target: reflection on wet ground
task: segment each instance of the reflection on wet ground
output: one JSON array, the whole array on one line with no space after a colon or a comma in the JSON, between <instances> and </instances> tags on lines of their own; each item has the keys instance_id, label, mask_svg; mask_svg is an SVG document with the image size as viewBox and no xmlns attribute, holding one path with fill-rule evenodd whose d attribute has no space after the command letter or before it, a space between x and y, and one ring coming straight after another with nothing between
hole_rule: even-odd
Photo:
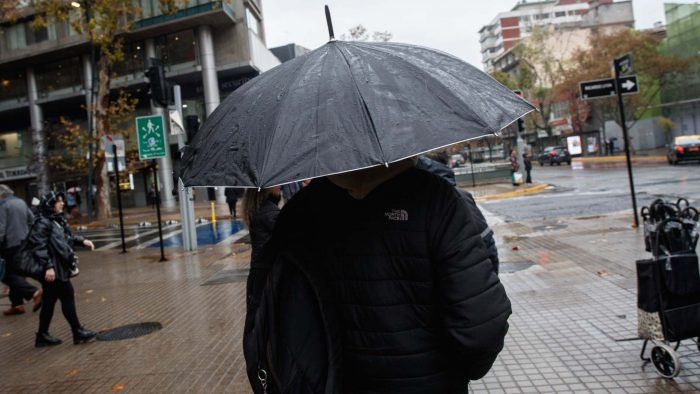
<instances>
[{"instance_id":1,"label":"reflection on wet ground","mask_svg":"<svg viewBox=\"0 0 700 394\"><path fill-rule=\"evenodd\" d=\"M208 245L215 244L241 231L245 227L241 221L222 220L220 221L200 224L196 227L198 243L200 245ZM128 225L124 227L125 239L127 249L150 247L159 247L159 237L157 223L149 226ZM79 231L75 232L93 241L97 249L104 250L121 247L120 228L116 226ZM183 243L180 224L171 224L162 226L164 246L182 246Z\"/></svg>"},{"instance_id":2,"label":"reflection on wet ground","mask_svg":"<svg viewBox=\"0 0 700 394\"><path fill-rule=\"evenodd\" d=\"M217 221L205 224L201 224L196 227L198 245L205 245L216 244L225 239L239 232L244 228L244 224L238 220L225 220L223 221ZM183 240L182 233L179 232L163 240L164 246L183 246ZM156 242L149 247L160 247L159 242ZM245 235L241 233L241 237Z\"/></svg>"}]
</instances>

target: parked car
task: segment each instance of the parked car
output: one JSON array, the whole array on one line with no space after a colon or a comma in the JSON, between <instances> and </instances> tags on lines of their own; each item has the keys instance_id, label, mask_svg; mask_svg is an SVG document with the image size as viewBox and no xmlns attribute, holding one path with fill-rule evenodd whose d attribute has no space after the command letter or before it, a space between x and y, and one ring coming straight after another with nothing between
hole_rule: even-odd
<instances>
[{"instance_id":1,"label":"parked car","mask_svg":"<svg viewBox=\"0 0 700 394\"><path fill-rule=\"evenodd\" d=\"M571 164L571 155L566 147L547 147L538 157L537 159L540 165L540 166L544 166L547 162L550 166L555 164L559 165L563 163Z\"/></svg>"},{"instance_id":2,"label":"parked car","mask_svg":"<svg viewBox=\"0 0 700 394\"><path fill-rule=\"evenodd\" d=\"M450 168L453 168L462 166L465 162L464 157L460 154L454 154L450 156L449 163Z\"/></svg>"},{"instance_id":3,"label":"parked car","mask_svg":"<svg viewBox=\"0 0 700 394\"><path fill-rule=\"evenodd\" d=\"M700 135L688 135L684 136L679 136L674 138L674 143L670 148L667 154L668 163L675 165L683 161L687 161L700 160Z\"/></svg>"}]
</instances>

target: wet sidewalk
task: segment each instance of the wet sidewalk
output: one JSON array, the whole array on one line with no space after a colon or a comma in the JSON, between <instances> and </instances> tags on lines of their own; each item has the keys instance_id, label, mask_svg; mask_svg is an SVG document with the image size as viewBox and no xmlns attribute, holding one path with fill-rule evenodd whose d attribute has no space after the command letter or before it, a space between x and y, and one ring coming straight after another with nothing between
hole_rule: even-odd
<instances>
[{"instance_id":1,"label":"wet sidewalk","mask_svg":"<svg viewBox=\"0 0 700 394\"><path fill-rule=\"evenodd\" d=\"M103 341L77 346L71 344L69 328L57 309L50 331L65 342L54 348L34 349L33 341L39 315L30 313L12 317L0 316L0 370L4 372L0 385L0 393L106 392L165 393L177 392L250 393L241 347L244 314L245 275L250 252L247 244L226 242L203 247L197 253L184 253L175 248L165 248L169 261L160 264L158 249L133 250L123 255L117 251L81 252L81 275L74 280L79 315L85 327L104 330L135 323L159 322L163 329L142 337L119 341ZM514 310L504 350L485 379L471 383L471 392L514 393L524 392L685 393L700 392L700 356L689 342L680 347L682 370L674 382L659 377L651 366L638 359L642 343L636 337L636 298L635 259L646 258L640 229L632 229L629 213L559 220L492 224L497 234L502 264L501 278L512 301ZM8 298L0 298L0 308L7 308Z\"/></svg>"}]
</instances>

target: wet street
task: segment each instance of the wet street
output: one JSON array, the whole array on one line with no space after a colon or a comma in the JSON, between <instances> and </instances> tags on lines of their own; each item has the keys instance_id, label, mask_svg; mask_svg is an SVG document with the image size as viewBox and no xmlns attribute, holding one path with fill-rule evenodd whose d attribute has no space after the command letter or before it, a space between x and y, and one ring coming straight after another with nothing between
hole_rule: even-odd
<instances>
[{"instance_id":1,"label":"wet street","mask_svg":"<svg viewBox=\"0 0 700 394\"><path fill-rule=\"evenodd\" d=\"M586 163L574 162L571 167L566 165L552 167L535 165L532 172L532 179L549 184L553 187L543 193L515 198L479 203L483 208L498 218L507 222L535 219L547 219L565 217L598 215L632 209L627 170L624 163ZM691 163L675 166L658 163L637 164L633 167L638 208L648 205L658 197L676 201L680 196L695 201L700 200L700 164Z\"/></svg>"}]
</instances>

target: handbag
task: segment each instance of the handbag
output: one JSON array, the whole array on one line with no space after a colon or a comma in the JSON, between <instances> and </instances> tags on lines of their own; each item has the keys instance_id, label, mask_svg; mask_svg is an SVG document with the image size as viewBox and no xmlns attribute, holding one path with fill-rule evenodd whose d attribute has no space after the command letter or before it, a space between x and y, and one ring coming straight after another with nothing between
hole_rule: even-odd
<instances>
[{"instance_id":1,"label":"handbag","mask_svg":"<svg viewBox=\"0 0 700 394\"><path fill-rule=\"evenodd\" d=\"M522 173L518 172L514 172L512 178L512 183L518 185L523 183L523 177Z\"/></svg>"},{"instance_id":2,"label":"handbag","mask_svg":"<svg viewBox=\"0 0 700 394\"><path fill-rule=\"evenodd\" d=\"M45 273L44 267L40 264L34 256L33 250L29 244L29 240L38 220L35 220L28 233L14 257L15 261L13 262L15 268L20 275L34 279L41 282L43 280Z\"/></svg>"}]
</instances>

